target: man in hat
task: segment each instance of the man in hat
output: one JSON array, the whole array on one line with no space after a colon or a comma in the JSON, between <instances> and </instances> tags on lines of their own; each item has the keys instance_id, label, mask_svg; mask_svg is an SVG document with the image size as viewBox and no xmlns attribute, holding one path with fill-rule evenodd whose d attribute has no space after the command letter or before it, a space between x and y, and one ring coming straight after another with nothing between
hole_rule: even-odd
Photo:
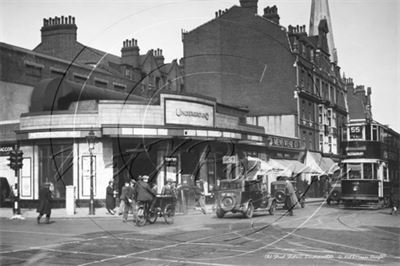
<instances>
[{"instance_id":1,"label":"man in hat","mask_svg":"<svg viewBox=\"0 0 400 266\"><path fill-rule=\"evenodd\" d=\"M288 178L287 180L286 178L285 185L285 195L286 193L285 203L288 210L290 216L293 216L293 210L296 206L298 203L297 197L293 185Z\"/></svg>"},{"instance_id":2,"label":"man in hat","mask_svg":"<svg viewBox=\"0 0 400 266\"><path fill-rule=\"evenodd\" d=\"M195 200L199 205L203 214L206 214L205 197L203 184L201 180L196 180L196 186L194 187L195 199Z\"/></svg>"},{"instance_id":3,"label":"man in hat","mask_svg":"<svg viewBox=\"0 0 400 266\"><path fill-rule=\"evenodd\" d=\"M148 183L149 176L145 175L140 178L140 179L137 183L135 191L136 199L137 203L140 204L145 204L147 203L149 207L151 203L155 197L156 196L154 191L153 191Z\"/></svg>"},{"instance_id":4,"label":"man in hat","mask_svg":"<svg viewBox=\"0 0 400 266\"><path fill-rule=\"evenodd\" d=\"M128 180L125 180L124 187L122 187L120 199L121 201L121 207L123 214L123 222L126 222L128 217L129 210L132 209L133 199L134 192L132 187L131 184L130 180L126 179Z\"/></svg>"},{"instance_id":5,"label":"man in hat","mask_svg":"<svg viewBox=\"0 0 400 266\"><path fill-rule=\"evenodd\" d=\"M169 178L168 178L166 183L163 187L161 193L163 195L174 195L173 186L172 184L173 180Z\"/></svg>"}]
</instances>

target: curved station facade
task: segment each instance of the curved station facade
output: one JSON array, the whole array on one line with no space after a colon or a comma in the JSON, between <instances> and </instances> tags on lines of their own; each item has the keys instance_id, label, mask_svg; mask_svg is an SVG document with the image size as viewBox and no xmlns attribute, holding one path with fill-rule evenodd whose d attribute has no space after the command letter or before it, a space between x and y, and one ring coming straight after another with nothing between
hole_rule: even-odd
<instances>
[{"instance_id":1,"label":"curved station facade","mask_svg":"<svg viewBox=\"0 0 400 266\"><path fill-rule=\"evenodd\" d=\"M35 88L32 94L31 110L37 111L22 114L17 132L17 139L24 154L23 166L20 179L20 192L21 200L37 200L39 188L43 183L50 181L55 183L55 197L62 204L68 186L75 186L76 200L88 200L90 196L90 154L87 138L90 131L94 132L96 141L92 154L93 161L94 199L104 199L108 181L114 180L119 192L126 178L136 179L140 175L150 175L150 183L154 183L160 191L167 179L171 178L178 183L189 184L198 179L203 181L206 195L210 195L218 180L235 178L244 173L248 156L260 157L266 161L270 158L297 160L302 150L300 139L266 135L263 128L245 123L246 110L219 104L215 99L197 95L164 93L152 98L145 98L120 92L108 96L103 89L87 85L81 91L77 90L83 85L57 78L43 82ZM41 97L41 101L34 100ZM50 91L58 93L49 94Z\"/></svg>"}]
</instances>

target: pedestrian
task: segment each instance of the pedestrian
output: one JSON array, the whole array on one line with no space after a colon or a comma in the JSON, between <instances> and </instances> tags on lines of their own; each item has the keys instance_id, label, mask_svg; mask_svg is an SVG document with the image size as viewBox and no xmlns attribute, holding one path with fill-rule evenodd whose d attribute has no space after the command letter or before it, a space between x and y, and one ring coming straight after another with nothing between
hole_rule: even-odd
<instances>
[{"instance_id":1,"label":"pedestrian","mask_svg":"<svg viewBox=\"0 0 400 266\"><path fill-rule=\"evenodd\" d=\"M196 203L200 206L202 214L206 214L205 199L204 189L203 184L200 180L196 180L196 184L194 188L195 199Z\"/></svg>"},{"instance_id":2,"label":"pedestrian","mask_svg":"<svg viewBox=\"0 0 400 266\"><path fill-rule=\"evenodd\" d=\"M295 190L292 183L291 183L289 179L286 179L285 186L285 195L286 195L285 199L285 203L288 210L290 216L293 216L293 210L298 203L298 202Z\"/></svg>"},{"instance_id":3,"label":"pedestrian","mask_svg":"<svg viewBox=\"0 0 400 266\"><path fill-rule=\"evenodd\" d=\"M114 193L113 182L114 181L110 180L108 185L106 189L106 208L108 212L112 215L116 214L115 213L114 211L115 205Z\"/></svg>"},{"instance_id":4,"label":"pedestrian","mask_svg":"<svg viewBox=\"0 0 400 266\"><path fill-rule=\"evenodd\" d=\"M165 185L163 187L161 193L161 195L174 195L173 187L172 183L172 179L167 179L167 181Z\"/></svg>"},{"instance_id":5,"label":"pedestrian","mask_svg":"<svg viewBox=\"0 0 400 266\"><path fill-rule=\"evenodd\" d=\"M397 215L399 207L400 207L400 189L398 183L392 183L391 196L391 215Z\"/></svg>"},{"instance_id":6,"label":"pedestrian","mask_svg":"<svg viewBox=\"0 0 400 266\"><path fill-rule=\"evenodd\" d=\"M177 203L177 212L182 213L184 213L183 202L184 204L184 195L183 188L181 183L178 183L175 188L175 192Z\"/></svg>"},{"instance_id":7,"label":"pedestrian","mask_svg":"<svg viewBox=\"0 0 400 266\"><path fill-rule=\"evenodd\" d=\"M42 187L39 192L39 204L37 210L39 214L37 218L37 223L40 224L41 217L46 214L46 221L45 219L46 224L50 224L50 218L52 206L52 200L53 198L52 193L53 187L52 183L48 182L46 182Z\"/></svg>"},{"instance_id":8,"label":"pedestrian","mask_svg":"<svg viewBox=\"0 0 400 266\"><path fill-rule=\"evenodd\" d=\"M147 203L148 208L150 208L155 198L156 200L156 195L148 183L148 181L149 177L145 175L141 177L141 178L137 183L135 192L137 204L139 204L146 205Z\"/></svg>"},{"instance_id":9,"label":"pedestrian","mask_svg":"<svg viewBox=\"0 0 400 266\"><path fill-rule=\"evenodd\" d=\"M120 199L121 201L123 217L123 222L127 222L128 216L129 211L132 209L133 199L133 188L132 188L130 180L127 179L125 182L123 187L122 188Z\"/></svg>"}]
</instances>

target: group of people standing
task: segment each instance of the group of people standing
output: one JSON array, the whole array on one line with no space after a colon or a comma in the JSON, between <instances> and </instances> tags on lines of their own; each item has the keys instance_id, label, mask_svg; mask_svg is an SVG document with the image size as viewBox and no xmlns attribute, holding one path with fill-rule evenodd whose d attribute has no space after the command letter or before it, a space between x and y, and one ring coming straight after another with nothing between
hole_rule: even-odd
<instances>
[{"instance_id":1,"label":"group of people standing","mask_svg":"<svg viewBox=\"0 0 400 266\"><path fill-rule=\"evenodd\" d=\"M135 220L137 206L140 204L146 204L147 202L151 209L156 202L157 188L158 187L149 185L149 177L145 175L139 176L137 181L128 179L124 181L124 185L121 190L120 199L119 213L122 217L123 222L128 221L128 214L132 211ZM161 195L169 195L174 197L174 201L178 203L178 209L182 210L185 204L185 195L184 190L192 190L194 193L195 201L199 206L202 213L206 214L204 190L200 181L196 181L196 186L192 187L181 185L176 186L176 183L171 179L167 179L166 183L161 190ZM113 184L113 181L110 181L106 192L106 208L110 214L115 215L115 196Z\"/></svg>"}]
</instances>

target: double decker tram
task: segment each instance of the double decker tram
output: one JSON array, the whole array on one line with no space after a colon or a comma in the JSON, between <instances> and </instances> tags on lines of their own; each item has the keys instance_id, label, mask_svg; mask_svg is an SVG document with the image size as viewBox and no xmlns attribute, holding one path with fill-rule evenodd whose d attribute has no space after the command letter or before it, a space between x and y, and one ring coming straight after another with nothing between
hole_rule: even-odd
<instances>
[{"instance_id":1,"label":"double decker tram","mask_svg":"<svg viewBox=\"0 0 400 266\"><path fill-rule=\"evenodd\" d=\"M388 127L380 124L374 121L369 122L353 122L347 126L347 142L345 142L346 158L341 162L342 168L342 178L341 182L342 192L341 199L346 207L370 207L374 208L389 207L393 194L399 195L400 155L400 135Z\"/></svg>"}]
</instances>

